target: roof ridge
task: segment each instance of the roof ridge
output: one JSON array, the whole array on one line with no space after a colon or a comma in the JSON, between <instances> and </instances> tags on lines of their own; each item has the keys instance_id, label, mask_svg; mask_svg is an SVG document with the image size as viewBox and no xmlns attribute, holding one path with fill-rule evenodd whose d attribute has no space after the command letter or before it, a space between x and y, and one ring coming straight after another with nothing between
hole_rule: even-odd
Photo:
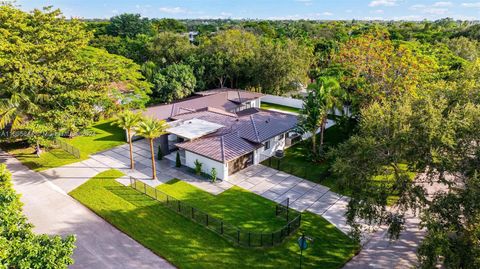
<instances>
[{"instance_id":1,"label":"roof ridge","mask_svg":"<svg viewBox=\"0 0 480 269\"><path fill-rule=\"evenodd\" d=\"M250 115L250 119L252 123L254 130L254 131L257 141L260 141L259 136L255 123L253 119L253 115L254 114Z\"/></svg>"},{"instance_id":2,"label":"roof ridge","mask_svg":"<svg viewBox=\"0 0 480 269\"><path fill-rule=\"evenodd\" d=\"M221 137L221 153L222 161L225 161L225 157L224 144L224 137L226 135L224 135L222 136Z\"/></svg>"}]
</instances>

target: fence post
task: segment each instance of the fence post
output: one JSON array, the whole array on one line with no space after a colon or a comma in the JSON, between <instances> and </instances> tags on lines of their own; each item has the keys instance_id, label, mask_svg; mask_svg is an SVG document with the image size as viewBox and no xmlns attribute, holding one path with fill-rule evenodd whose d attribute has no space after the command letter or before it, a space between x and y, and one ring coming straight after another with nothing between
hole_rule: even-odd
<instances>
[{"instance_id":1,"label":"fence post","mask_svg":"<svg viewBox=\"0 0 480 269\"><path fill-rule=\"evenodd\" d=\"M289 220L289 198L287 198L287 213L286 211L287 219L287 223Z\"/></svg>"},{"instance_id":2,"label":"fence post","mask_svg":"<svg viewBox=\"0 0 480 269\"><path fill-rule=\"evenodd\" d=\"M223 220L222 222L221 220L221 234L225 233L224 232Z\"/></svg>"},{"instance_id":3,"label":"fence post","mask_svg":"<svg viewBox=\"0 0 480 269\"><path fill-rule=\"evenodd\" d=\"M146 184L144 183L143 182L144 186L144 194L146 194Z\"/></svg>"},{"instance_id":4,"label":"fence post","mask_svg":"<svg viewBox=\"0 0 480 269\"><path fill-rule=\"evenodd\" d=\"M177 200L178 204L178 212L182 211L181 210L181 204L179 200Z\"/></svg>"},{"instance_id":5,"label":"fence post","mask_svg":"<svg viewBox=\"0 0 480 269\"><path fill-rule=\"evenodd\" d=\"M193 220L194 218L194 207L191 207L191 216Z\"/></svg>"},{"instance_id":6,"label":"fence post","mask_svg":"<svg viewBox=\"0 0 480 269\"><path fill-rule=\"evenodd\" d=\"M206 214L206 226L210 225L209 224L209 216L210 215Z\"/></svg>"},{"instance_id":7,"label":"fence post","mask_svg":"<svg viewBox=\"0 0 480 269\"><path fill-rule=\"evenodd\" d=\"M155 192L155 200L158 200L157 196L158 198L157 194L157 190L158 189L154 188Z\"/></svg>"},{"instance_id":8,"label":"fence post","mask_svg":"<svg viewBox=\"0 0 480 269\"><path fill-rule=\"evenodd\" d=\"M166 201L168 206L169 204L169 196L167 194L167 200Z\"/></svg>"},{"instance_id":9,"label":"fence post","mask_svg":"<svg viewBox=\"0 0 480 269\"><path fill-rule=\"evenodd\" d=\"M132 181L132 177L130 175L130 186L134 185L133 184Z\"/></svg>"}]
</instances>

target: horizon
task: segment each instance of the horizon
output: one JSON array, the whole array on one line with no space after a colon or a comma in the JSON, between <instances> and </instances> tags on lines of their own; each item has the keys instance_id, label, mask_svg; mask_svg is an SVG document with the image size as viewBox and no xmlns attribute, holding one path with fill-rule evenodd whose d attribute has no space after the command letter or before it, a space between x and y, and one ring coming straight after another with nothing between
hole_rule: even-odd
<instances>
[{"instance_id":1,"label":"horizon","mask_svg":"<svg viewBox=\"0 0 480 269\"><path fill-rule=\"evenodd\" d=\"M359 1L343 0L328 2L317 0L285 0L281 1L265 0L256 1L248 0L241 1L235 0L230 1L214 0L190 0L168 1L142 0L118 3L113 0L106 0L101 3L90 0L81 1L75 0L43 0L37 1L19 0L12 3L25 11L51 6L56 9L60 9L66 18L95 19L107 19L123 13L132 13L139 14L143 17L154 18L170 18L182 20L212 20L216 19L233 20L286 20L293 21L302 20L325 21L348 21L352 20L367 21L433 21L446 18L465 21L478 21L480 17L480 1L442 1L420 0L416 1L408 0L363 0Z\"/></svg>"}]
</instances>

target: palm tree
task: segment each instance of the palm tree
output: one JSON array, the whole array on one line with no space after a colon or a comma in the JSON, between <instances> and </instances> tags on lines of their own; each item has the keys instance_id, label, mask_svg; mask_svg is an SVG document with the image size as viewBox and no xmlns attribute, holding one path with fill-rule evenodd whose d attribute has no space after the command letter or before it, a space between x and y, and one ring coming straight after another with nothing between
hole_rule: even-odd
<instances>
[{"instance_id":1,"label":"palm tree","mask_svg":"<svg viewBox=\"0 0 480 269\"><path fill-rule=\"evenodd\" d=\"M335 111L335 108L339 108L342 107L345 96L345 92L341 89L337 80L331 77L321 77L308 87L308 94L304 101L303 107L300 112L299 119L299 129L304 133L308 132L312 134L312 152L317 155L316 134L320 128L320 145L323 146L324 141L324 133L328 118L328 114Z\"/></svg>"},{"instance_id":2,"label":"palm tree","mask_svg":"<svg viewBox=\"0 0 480 269\"><path fill-rule=\"evenodd\" d=\"M134 169L133 150L132 136L132 132L138 125L141 122L142 118L141 113L135 113L131 111L127 110L118 115L113 123L121 128L126 130L130 149L130 164L131 164L130 168L133 170Z\"/></svg>"},{"instance_id":3,"label":"palm tree","mask_svg":"<svg viewBox=\"0 0 480 269\"><path fill-rule=\"evenodd\" d=\"M163 120L159 121L152 118L144 118L138 125L136 130L138 134L149 140L150 148L151 152L152 170L152 180L157 178L156 174L155 157L153 145L153 140L163 134L165 134L168 127L167 123Z\"/></svg>"}]
</instances>

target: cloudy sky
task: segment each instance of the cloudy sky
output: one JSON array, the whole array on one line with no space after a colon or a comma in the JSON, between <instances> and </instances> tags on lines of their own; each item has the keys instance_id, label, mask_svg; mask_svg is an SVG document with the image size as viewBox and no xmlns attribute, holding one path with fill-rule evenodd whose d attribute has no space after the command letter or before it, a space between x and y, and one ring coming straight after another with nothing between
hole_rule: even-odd
<instances>
[{"instance_id":1,"label":"cloudy sky","mask_svg":"<svg viewBox=\"0 0 480 269\"><path fill-rule=\"evenodd\" d=\"M480 20L480 0L433 1L429 0L17 0L16 4L25 10L51 5L62 10L67 17L100 18L107 18L122 13L139 13L146 17L191 18L222 18L279 19L324 19L328 20L343 19L416 20L428 19L432 20L447 17L468 20Z\"/></svg>"}]
</instances>

